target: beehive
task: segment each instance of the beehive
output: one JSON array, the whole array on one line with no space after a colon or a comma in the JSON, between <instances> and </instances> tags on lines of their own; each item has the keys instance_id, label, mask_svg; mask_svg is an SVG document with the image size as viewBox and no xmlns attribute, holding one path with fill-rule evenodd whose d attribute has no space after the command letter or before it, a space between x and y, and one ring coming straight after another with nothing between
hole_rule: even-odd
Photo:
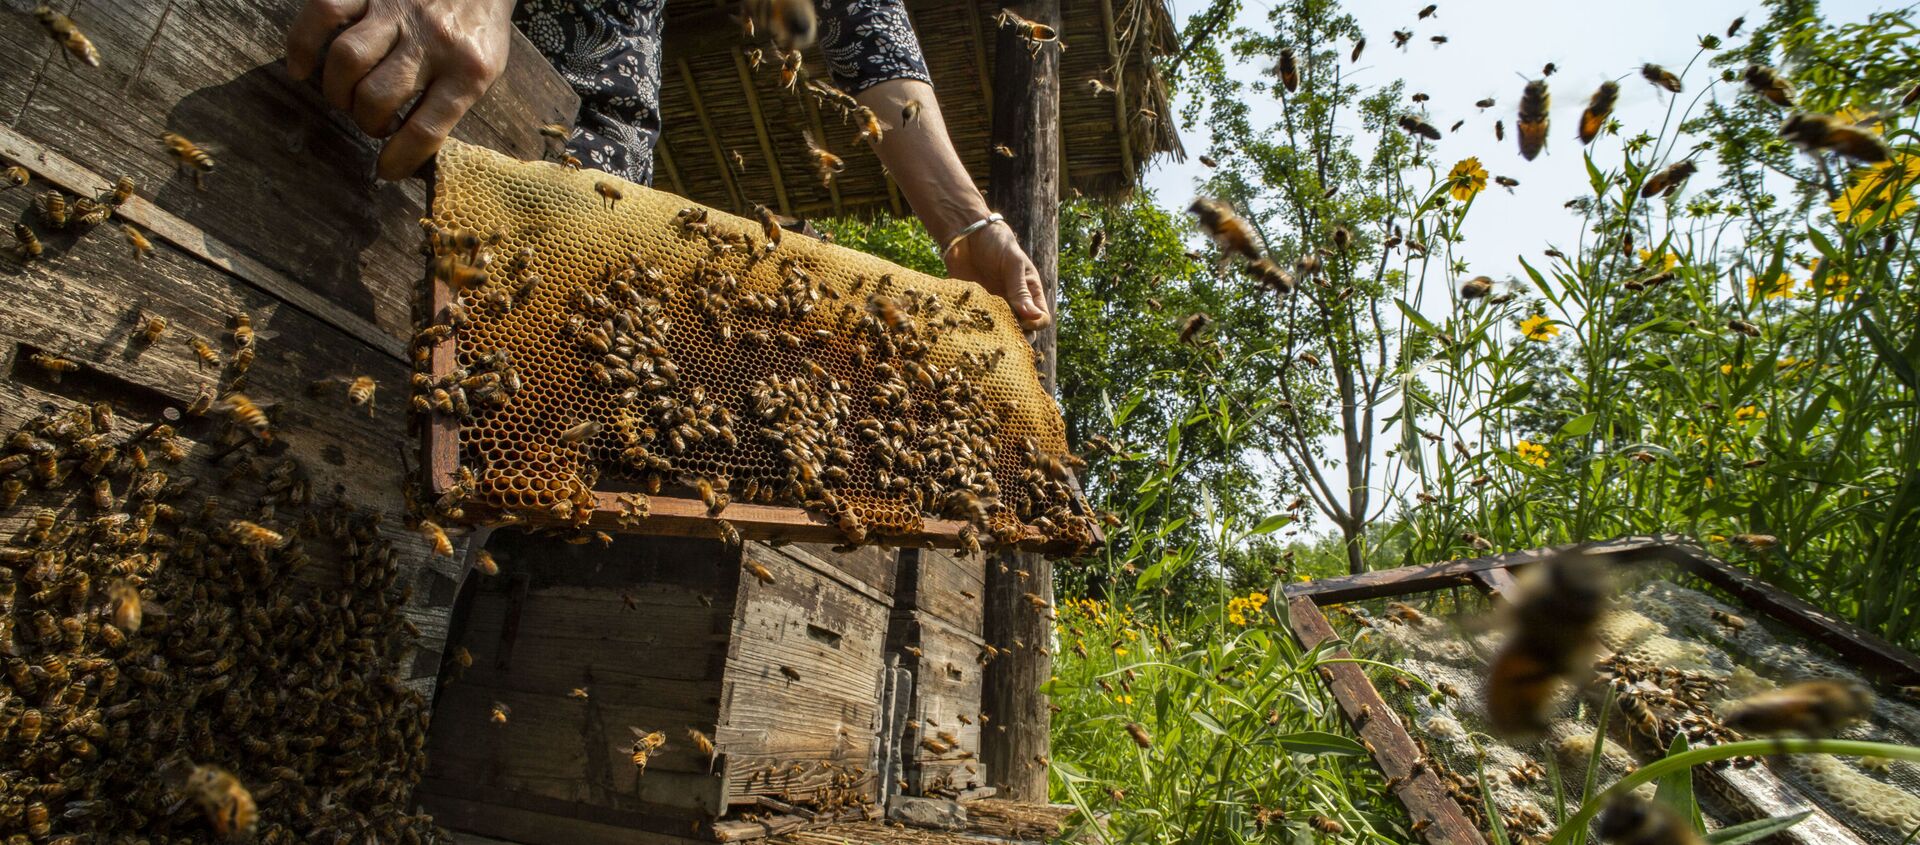
<instances>
[{"instance_id":1,"label":"beehive","mask_svg":"<svg viewBox=\"0 0 1920 845\"><path fill-rule=\"evenodd\" d=\"M968 520L961 545L983 542L1085 546L1097 537L1094 522L1074 491L1063 423L1006 304L972 283L932 278L853 251L775 230L598 173L515 159L452 142L440 155L431 226L432 284L445 285L453 303L446 327L428 327L421 344L452 342L456 369L417 380L416 410L457 419L460 462L474 474L471 500L486 509L584 523L595 506L595 489L701 494L724 519L724 499L800 507L835 523L851 543L917 532L930 517ZM629 527L645 532L645 499L628 497Z\"/></svg>"}]
</instances>

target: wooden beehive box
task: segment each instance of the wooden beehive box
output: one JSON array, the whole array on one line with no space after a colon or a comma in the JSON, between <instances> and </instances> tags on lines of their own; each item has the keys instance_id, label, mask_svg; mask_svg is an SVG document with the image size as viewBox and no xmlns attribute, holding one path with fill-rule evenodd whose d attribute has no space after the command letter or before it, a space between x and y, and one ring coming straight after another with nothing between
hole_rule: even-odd
<instances>
[{"instance_id":1,"label":"wooden beehive box","mask_svg":"<svg viewBox=\"0 0 1920 845\"><path fill-rule=\"evenodd\" d=\"M817 820L867 816L880 797L875 765L883 656L893 577L892 554L873 549L841 555L813 546L727 548L709 541L619 538L610 545L554 546L538 538L502 534L489 546L502 562L501 575L480 580L456 617L450 641L471 652L472 666L449 667L436 706L428 777L419 791L424 805L449 827L530 843L731 840ZM640 769L631 758L636 736L658 730L667 741ZM710 759L688 731L697 729L716 744ZM508 707L504 725L491 717L497 704Z\"/></svg>"},{"instance_id":2,"label":"wooden beehive box","mask_svg":"<svg viewBox=\"0 0 1920 845\"><path fill-rule=\"evenodd\" d=\"M987 653L983 627L986 556L960 557L939 549L905 549L900 552L900 581L889 629L890 649L899 655L900 665L913 675L908 728L902 735L902 784L893 785L908 794L952 796L986 785L985 763L980 760L982 720L982 672Z\"/></svg>"}]
</instances>

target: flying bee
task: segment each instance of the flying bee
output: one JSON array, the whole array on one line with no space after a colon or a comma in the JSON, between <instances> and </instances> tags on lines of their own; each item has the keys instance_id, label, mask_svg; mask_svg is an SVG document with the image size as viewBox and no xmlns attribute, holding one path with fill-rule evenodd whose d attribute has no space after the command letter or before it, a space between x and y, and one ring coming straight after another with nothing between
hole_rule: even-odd
<instances>
[{"instance_id":1,"label":"flying bee","mask_svg":"<svg viewBox=\"0 0 1920 845\"><path fill-rule=\"evenodd\" d=\"M802 677L798 670L783 664L778 666L779 672L791 682L797 682L801 681Z\"/></svg>"},{"instance_id":2,"label":"flying bee","mask_svg":"<svg viewBox=\"0 0 1920 845\"><path fill-rule=\"evenodd\" d=\"M69 61L76 59L91 67L99 67L101 63L100 53L91 41L68 16L57 11L42 3L34 11L35 18L47 32L65 51L63 58Z\"/></svg>"},{"instance_id":3,"label":"flying bee","mask_svg":"<svg viewBox=\"0 0 1920 845\"><path fill-rule=\"evenodd\" d=\"M15 252L23 262L40 258L45 250L42 243L28 225L22 222L16 222L13 230L16 243Z\"/></svg>"},{"instance_id":4,"label":"flying bee","mask_svg":"<svg viewBox=\"0 0 1920 845\"><path fill-rule=\"evenodd\" d=\"M1409 114L1399 118L1398 124L1401 129L1411 134L1433 141L1438 141L1444 136L1438 128L1417 117Z\"/></svg>"},{"instance_id":5,"label":"flying bee","mask_svg":"<svg viewBox=\"0 0 1920 845\"><path fill-rule=\"evenodd\" d=\"M154 247L150 240L132 224L123 224L122 229L136 260L143 261L152 255Z\"/></svg>"},{"instance_id":6,"label":"flying bee","mask_svg":"<svg viewBox=\"0 0 1920 845\"><path fill-rule=\"evenodd\" d=\"M1443 45L1449 42L1449 36L1441 35L1430 36L1430 40L1435 46Z\"/></svg>"},{"instance_id":7,"label":"flying bee","mask_svg":"<svg viewBox=\"0 0 1920 845\"><path fill-rule=\"evenodd\" d=\"M1670 196L1679 190L1686 180L1697 172L1697 166L1689 160L1682 160L1671 165L1648 179L1644 184L1641 191L1641 198L1650 198L1654 196Z\"/></svg>"},{"instance_id":8,"label":"flying bee","mask_svg":"<svg viewBox=\"0 0 1920 845\"><path fill-rule=\"evenodd\" d=\"M763 584L770 585L775 584L775 578L773 574L767 567L755 560L747 559L743 564L747 571Z\"/></svg>"},{"instance_id":9,"label":"flying bee","mask_svg":"<svg viewBox=\"0 0 1920 845\"><path fill-rule=\"evenodd\" d=\"M1644 800L1627 794L1612 800L1599 818L1598 833L1605 841L1619 845L1703 845L1704 841L1695 832L1689 822L1662 802Z\"/></svg>"},{"instance_id":10,"label":"flying bee","mask_svg":"<svg viewBox=\"0 0 1920 845\"><path fill-rule=\"evenodd\" d=\"M1547 85L1544 80L1533 80L1526 85L1518 108L1516 126L1521 154L1528 160L1534 160L1546 145L1549 120L1550 97Z\"/></svg>"},{"instance_id":11,"label":"flying bee","mask_svg":"<svg viewBox=\"0 0 1920 845\"><path fill-rule=\"evenodd\" d=\"M561 432L559 436L559 443L566 445L577 445L595 437L602 431L602 424L596 420L585 420Z\"/></svg>"},{"instance_id":12,"label":"flying bee","mask_svg":"<svg viewBox=\"0 0 1920 845\"><path fill-rule=\"evenodd\" d=\"M1110 84L1098 77L1088 79L1088 87L1091 94L1097 96L1117 93L1116 89Z\"/></svg>"},{"instance_id":13,"label":"flying bee","mask_svg":"<svg viewBox=\"0 0 1920 845\"><path fill-rule=\"evenodd\" d=\"M1135 744L1142 749L1151 749L1153 745L1152 737L1140 723L1128 722L1125 727L1126 732Z\"/></svg>"},{"instance_id":14,"label":"flying bee","mask_svg":"<svg viewBox=\"0 0 1920 845\"><path fill-rule=\"evenodd\" d=\"M204 175L214 169L215 161L209 154L184 136L169 132L160 136L180 169L188 170L192 173L197 189L204 190Z\"/></svg>"},{"instance_id":15,"label":"flying bee","mask_svg":"<svg viewBox=\"0 0 1920 845\"><path fill-rule=\"evenodd\" d=\"M780 49L792 52L804 51L817 40L818 30L817 14L812 0L771 0L764 7L764 22L771 33L775 43Z\"/></svg>"},{"instance_id":16,"label":"flying bee","mask_svg":"<svg viewBox=\"0 0 1920 845\"><path fill-rule=\"evenodd\" d=\"M1430 4L1418 12L1417 19L1425 19L1434 15L1437 10L1437 4Z\"/></svg>"},{"instance_id":17,"label":"flying bee","mask_svg":"<svg viewBox=\"0 0 1920 845\"><path fill-rule=\"evenodd\" d=\"M1743 74L1747 87L1756 94L1777 106L1790 107L1794 104L1793 90L1790 83L1779 75L1773 68L1763 64L1756 63L1748 66Z\"/></svg>"},{"instance_id":18,"label":"flying bee","mask_svg":"<svg viewBox=\"0 0 1920 845\"><path fill-rule=\"evenodd\" d=\"M1775 535L1754 533L1735 534L1728 538L1728 542L1738 548L1751 552L1759 552L1778 546L1779 540Z\"/></svg>"},{"instance_id":19,"label":"flying bee","mask_svg":"<svg viewBox=\"0 0 1920 845\"><path fill-rule=\"evenodd\" d=\"M1010 159L1018 157L1018 154L1009 146L1005 144L996 144L993 148L993 152L1000 157Z\"/></svg>"},{"instance_id":20,"label":"flying bee","mask_svg":"<svg viewBox=\"0 0 1920 845\"><path fill-rule=\"evenodd\" d=\"M227 530L228 535L235 544L251 548L281 548L287 544L287 539L283 534L250 521L236 519L229 522Z\"/></svg>"},{"instance_id":21,"label":"flying bee","mask_svg":"<svg viewBox=\"0 0 1920 845\"><path fill-rule=\"evenodd\" d=\"M823 186L830 186L835 175L843 171L846 165L842 158L822 148L815 140L809 131L803 131L802 135L807 147L811 162Z\"/></svg>"},{"instance_id":22,"label":"flying bee","mask_svg":"<svg viewBox=\"0 0 1920 845\"><path fill-rule=\"evenodd\" d=\"M1726 611L1718 610L1713 610L1708 613L1711 620L1736 632L1746 629L1749 624L1746 619Z\"/></svg>"},{"instance_id":23,"label":"flying bee","mask_svg":"<svg viewBox=\"0 0 1920 845\"><path fill-rule=\"evenodd\" d=\"M1493 291L1494 283L1490 277L1484 276L1478 276L1463 283L1460 292L1461 298L1469 300L1483 298L1489 295Z\"/></svg>"},{"instance_id":24,"label":"flying bee","mask_svg":"<svg viewBox=\"0 0 1920 845\"><path fill-rule=\"evenodd\" d=\"M1201 226L1224 253L1241 255L1249 260L1257 260L1260 256L1251 227L1237 215L1231 205L1225 202L1204 197L1196 199L1187 211L1197 217Z\"/></svg>"},{"instance_id":25,"label":"flying bee","mask_svg":"<svg viewBox=\"0 0 1920 845\"><path fill-rule=\"evenodd\" d=\"M115 580L108 589L112 620L115 627L127 633L137 633L142 622L142 600L137 588L127 581Z\"/></svg>"},{"instance_id":26,"label":"flying bee","mask_svg":"<svg viewBox=\"0 0 1920 845\"><path fill-rule=\"evenodd\" d=\"M539 128L539 134L549 139L564 142L569 139L571 132L564 124L545 124Z\"/></svg>"},{"instance_id":27,"label":"flying bee","mask_svg":"<svg viewBox=\"0 0 1920 845\"><path fill-rule=\"evenodd\" d=\"M755 205L755 213L762 226L768 244L767 249L770 251L778 248L782 241L784 230L780 225L776 215L764 205Z\"/></svg>"},{"instance_id":28,"label":"flying bee","mask_svg":"<svg viewBox=\"0 0 1920 845\"><path fill-rule=\"evenodd\" d=\"M1659 65L1651 63L1645 63L1641 70L1641 75L1655 86L1677 94L1683 90L1682 82L1678 76Z\"/></svg>"},{"instance_id":29,"label":"flying bee","mask_svg":"<svg viewBox=\"0 0 1920 845\"><path fill-rule=\"evenodd\" d=\"M373 402L378 383L370 376L358 376L349 384L347 393L349 401L354 407L365 407L371 417L373 410Z\"/></svg>"},{"instance_id":30,"label":"flying bee","mask_svg":"<svg viewBox=\"0 0 1920 845\"><path fill-rule=\"evenodd\" d=\"M689 738L700 753L710 758L714 757L716 753L716 747L708 736L696 728L689 728L687 732Z\"/></svg>"},{"instance_id":31,"label":"flying bee","mask_svg":"<svg viewBox=\"0 0 1920 845\"><path fill-rule=\"evenodd\" d=\"M1275 70L1275 74L1289 93L1297 92L1299 83L1299 71L1297 59L1294 49L1290 46L1282 48Z\"/></svg>"},{"instance_id":32,"label":"flying bee","mask_svg":"<svg viewBox=\"0 0 1920 845\"><path fill-rule=\"evenodd\" d=\"M489 714L489 722L496 725L506 725L510 719L511 710L510 706L502 702L495 701L491 706Z\"/></svg>"},{"instance_id":33,"label":"flying bee","mask_svg":"<svg viewBox=\"0 0 1920 845\"><path fill-rule=\"evenodd\" d=\"M1602 83L1592 96L1582 115L1578 130L1578 136L1583 144L1591 143L1598 135L1604 126L1613 109L1618 97L1619 87L1617 83L1610 80Z\"/></svg>"},{"instance_id":34,"label":"flying bee","mask_svg":"<svg viewBox=\"0 0 1920 845\"><path fill-rule=\"evenodd\" d=\"M1832 150L1862 163L1876 163L1888 161L1890 154L1884 142L1870 132L1857 126L1846 124L1834 116L1808 113L1799 113L1791 116L1781 125L1780 135L1807 151Z\"/></svg>"},{"instance_id":35,"label":"flying bee","mask_svg":"<svg viewBox=\"0 0 1920 845\"><path fill-rule=\"evenodd\" d=\"M1874 693L1861 684L1833 679L1822 679L1802 682L1750 697L1734 705L1725 715L1723 721L1728 727L1749 734L1770 734L1795 733L1812 738L1831 736L1850 723L1870 717L1875 703Z\"/></svg>"},{"instance_id":36,"label":"flying bee","mask_svg":"<svg viewBox=\"0 0 1920 845\"><path fill-rule=\"evenodd\" d=\"M1413 32L1406 30L1396 30L1392 32L1395 48L1404 49L1413 36Z\"/></svg>"},{"instance_id":37,"label":"flying bee","mask_svg":"<svg viewBox=\"0 0 1920 845\"><path fill-rule=\"evenodd\" d=\"M859 141L877 144L883 140L885 128L878 118L876 113L866 106L860 106L855 112L855 118L861 127L857 137Z\"/></svg>"},{"instance_id":38,"label":"flying bee","mask_svg":"<svg viewBox=\"0 0 1920 845\"><path fill-rule=\"evenodd\" d=\"M610 210L616 208L618 203L623 197L623 193L618 187L607 181L596 182L595 190L602 198L606 208Z\"/></svg>"},{"instance_id":39,"label":"flying bee","mask_svg":"<svg viewBox=\"0 0 1920 845\"><path fill-rule=\"evenodd\" d=\"M243 393L233 393L228 395L224 401L225 407L234 422L244 426L263 442L272 443L271 423L266 414Z\"/></svg>"},{"instance_id":40,"label":"flying bee","mask_svg":"<svg viewBox=\"0 0 1920 845\"><path fill-rule=\"evenodd\" d=\"M1753 338L1761 337L1763 333L1759 326L1745 320L1733 319L1728 321L1728 328L1738 334Z\"/></svg>"},{"instance_id":41,"label":"flying bee","mask_svg":"<svg viewBox=\"0 0 1920 845\"><path fill-rule=\"evenodd\" d=\"M1557 64L1550 62L1543 66L1542 71L1542 77L1549 77L1557 71Z\"/></svg>"},{"instance_id":42,"label":"flying bee","mask_svg":"<svg viewBox=\"0 0 1920 845\"><path fill-rule=\"evenodd\" d=\"M482 574L488 576L494 576L499 574L499 565L491 553L483 549L475 553L474 568Z\"/></svg>"},{"instance_id":43,"label":"flying bee","mask_svg":"<svg viewBox=\"0 0 1920 845\"><path fill-rule=\"evenodd\" d=\"M1594 637L1593 628L1607 608L1612 584L1604 559L1578 552L1559 554L1525 573L1524 581L1511 598L1509 636L1492 663L1484 697L1490 721L1497 735L1520 737L1538 734L1546 728L1558 684L1587 664Z\"/></svg>"},{"instance_id":44,"label":"flying bee","mask_svg":"<svg viewBox=\"0 0 1920 845\"><path fill-rule=\"evenodd\" d=\"M1310 817L1308 823L1311 828L1319 832L1329 835L1338 835L1344 832L1344 826L1336 820L1323 815L1315 814Z\"/></svg>"},{"instance_id":45,"label":"flying bee","mask_svg":"<svg viewBox=\"0 0 1920 845\"><path fill-rule=\"evenodd\" d=\"M1059 42L1058 32L1051 26L1027 19L1004 7L996 18L998 25L1004 27L1012 26L1020 36L1029 42L1029 49L1036 54L1044 45Z\"/></svg>"},{"instance_id":46,"label":"flying bee","mask_svg":"<svg viewBox=\"0 0 1920 845\"><path fill-rule=\"evenodd\" d=\"M1364 36L1356 40L1355 44L1350 53L1350 62L1357 62L1361 57L1367 44L1367 40Z\"/></svg>"},{"instance_id":47,"label":"flying bee","mask_svg":"<svg viewBox=\"0 0 1920 845\"><path fill-rule=\"evenodd\" d=\"M422 520L419 524L418 529L419 533L428 540L434 554L438 556L452 558L454 550L452 543L445 530L436 523L430 520Z\"/></svg>"},{"instance_id":48,"label":"flying bee","mask_svg":"<svg viewBox=\"0 0 1920 845\"><path fill-rule=\"evenodd\" d=\"M1509 190L1510 194L1515 187L1520 184L1518 180L1505 176L1494 176L1495 183Z\"/></svg>"},{"instance_id":49,"label":"flying bee","mask_svg":"<svg viewBox=\"0 0 1920 845\"><path fill-rule=\"evenodd\" d=\"M200 808L217 835L224 839L244 839L250 837L258 822L258 811L253 797L239 779L225 769L213 766L204 766L187 763L184 777L179 778L179 791L194 801Z\"/></svg>"},{"instance_id":50,"label":"flying bee","mask_svg":"<svg viewBox=\"0 0 1920 845\"><path fill-rule=\"evenodd\" d=\"M902 108L901 119L901 126L907 126L911 125L918 119L923 107L919 100L915 99L906 102Z\"/></svg>"},{"instance_id":51,"label":"flying bee","mask_svg":"<svg viewBox=\"0 0 1920 845\"><path fill-rule=\"evenodd\" d=\"M1187 317L1183 322L1179 331L1179 341L1184 344L1194 345L1197 338L1211 321L1209 316L1201 312L1197 312Z\"/></svg>"}]
</instances>

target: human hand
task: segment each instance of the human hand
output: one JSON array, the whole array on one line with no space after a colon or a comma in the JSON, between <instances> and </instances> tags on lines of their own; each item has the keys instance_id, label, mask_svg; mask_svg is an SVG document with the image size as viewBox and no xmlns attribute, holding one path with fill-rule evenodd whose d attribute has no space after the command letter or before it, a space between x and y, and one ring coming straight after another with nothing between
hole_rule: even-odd
<instances>
[{"instance_id":1,"label":"human hand","mask_svg":"<svg viewBox=\"0 0 1920 845\"><path fill-rule=\"evenodd\" d=\"M408 177L434 155L463 116L503 72L508 56L513 0L308 0L288 34L287 59L289 74L298 81L313 76L329 37L334 39L326 50L322 89L330 105L350 114L364 132L378 138L390 138L379 157L379 176L393 181ZM418 97L417 104L403 116L401 110Z\"/></svg>"},{"instance_id":2,"label":"human hand","mask_svg":"<svg viewBox=\"0 0 1920 845\"><path fill-rule=\"evenodd\" d=\"M974 281L1006 300L1023 328L1030 331L1042 329L1053 323L1047 308L1047 300L1038 270L1018 243L1012 230L1005 223L996 223L966 237L948 254L946 261L949 273L954 278Z\"/></svg>"}]
</instances>

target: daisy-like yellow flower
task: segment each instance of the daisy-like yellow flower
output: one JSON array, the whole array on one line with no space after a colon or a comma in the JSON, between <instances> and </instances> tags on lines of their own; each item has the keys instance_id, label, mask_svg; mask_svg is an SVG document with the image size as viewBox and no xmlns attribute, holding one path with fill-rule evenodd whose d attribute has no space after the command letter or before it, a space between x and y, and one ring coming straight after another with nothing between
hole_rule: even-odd
<instances>
[{"instance_id":1,"label":"daisy-like yellow flower","mask_svg":"<svg viewBox=\"0 0 1920 845\"><path fill-rule=\"evenodd\" d=\"M1637 251L1641 264L1653 272L1661 272L1672 269L1679 264L1679 256L1671 252L1664 252L1657 256L1649 250L1642 248Z\"/></svg>"},{"instance_id":2,"label":"daisy-like yellow flower","mask_svg":"<svg viewBox=\"0 0 1920 845\"><path fill-rule=\"evenodd\" d=\"M1229 613L1227 617L1229 621L1238 626L1242 626L1246 625L1246 618L1238 611L1234 611Z\"/></svg>"},{"instance_id":3,"label":"daisy-like yellow flower","mask_svg":"<svg viewBox=\"0 0 1920 845\"><path fill-rule=\"evenodd\" d=\"M1773 280L1764 282L1756 277L1750 277L1747 282L1748 294L1750 298L1755 300L1768 299L1779 299L1791 297L1797 282L1787 274L1783 272Z\"/></svg>"},{"instance_id":4,"label":"daisy-like yellow flower","mask_svg":"<svg viewBox=\"0 0 1920 845\"><path fill-rule=\"evenodd\" d=\"M1534 466L1544 468L1547 464L1551 454L1545 446L1524 440L1516 442L1515 454L1523 461Z\"/></svg>"},{"instance_id":5,"label":"daisy-like yellow flower","mask_svg":"<svg viewBox=\"0 0 1920 845\"><path fill-rule=\"evenodd\" d=\"M1447 177L1450 186L1449 190L1451 197L1465 203L1487 187L1488 173L1482 166L1477 157L1469 157L1457 163Z\"/></svg>"},{"instance_id":6,"label":"daisy-like yellow flower","mask_svg":"<svg viewBox=\"0 0 1920 845\"><path fill-rule=\"evenodd\" d=\"M1134 703L1134 698L1130 695L1124 694L1114 695L1113 699L1117 704L1128 705Z\"/></svg>"},{"instance_id":7,"label":"daisy-like yellow flower","mask_svg":"<svg viewBox=\"0 0 1920 845\"><path fill-rule=\"evenodd\" d=\"M1113 650L1114 655L1125 657L1129 652L1129 650L1123 646L1115 646Z\"/></svg>"},{"instance_id":8,"label":"daisy-like yellow flower","mask_svg":"<svg viewBox=\"0 0 1920 845\"><path fill-rule=\"evenodd\" d=\"M1735 409L1733 416L1736 422L1745 422L1767 418L1766 412L1753 405L1749 404Z\"/></svg>"},{"instance_id":9,"label":"daisy-like yellow flower","mask_svg":"<svg viewBox=\"0 0 1920 845\"><path fill-rule=\"evenodd\" d=\"M1561 330L1559 326L1553 324L1552 320L1544 315L1532 315L1521 322L1521 331L1528 340L1539 342L1545 342L1558 336Z\"/></svg>"},{"instance_id":10,"label":"daisy-like yellow flower","mask_svg":"<svg viewBox=\"0 0 1920 845\"><path fill-rule=\"evenodd\" d=\"M1870 131L1876 134L1884 134L1884 128L1881 114L1875 110L1851 107L1847 107L1836 112L1834 116L1836 121Z\"/></svg>"},{"instance_id":11,"label":"daisy-like yellow flower","mask_svg":"<svg viewBox=\"0 0 1920 845\"><path fill-rule=\"evenodd\" d=\"M1853 183L1829 204L1837 220L1852 224L1865 222L1887 205L1893 206L1888 219L1896 219L1912 211L1916 204L1913 188L1920 180L1920 156L1904 155L1872 166L1855 176Z\"/></svg>"}]
</instances>

